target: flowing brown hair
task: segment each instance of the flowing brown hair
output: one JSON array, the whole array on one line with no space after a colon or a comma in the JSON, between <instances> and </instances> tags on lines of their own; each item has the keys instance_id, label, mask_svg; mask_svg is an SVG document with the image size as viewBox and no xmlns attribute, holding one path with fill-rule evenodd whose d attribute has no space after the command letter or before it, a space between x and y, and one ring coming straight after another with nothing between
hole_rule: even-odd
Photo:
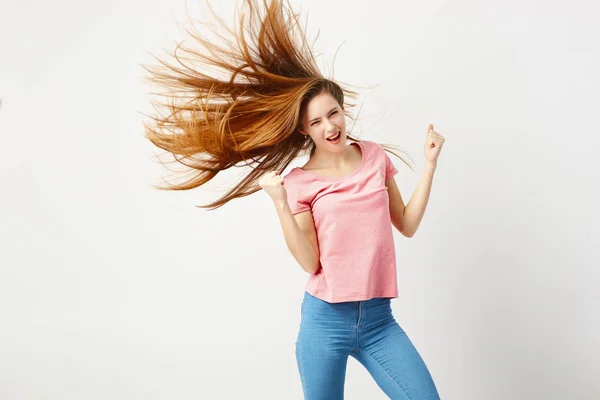
<instances>
[{"instance_id":1,"label":"flowing brown hair","mask_svg":"<svg viewBox=\"0 0 600 400\"><path fill-rule=\"evenodd\" d=\"M349 109L355 106L345 99L357 96L355 92L323 76L317 67L311 46L307 42L305 32L290 5L280 0L243 0L247 12L239 17L237 30L229 28L208 5L211 12L231 37L227 38L215 31L227 44L220 46L196 33L186 30L205 51L188 48L178 44L173 55L179 65L172 65L157 58L161 66L143 66L149 73L151 83L167 88L167 93L158 94L168 100L164 103L151 102L158 112L161 107L168 109L167 116L152 116L150 122L144 122L145 136L156 146L173 156L173 162L186 166L188 179L178 184L168 183L166 187L154 186L162 190L186 190L198 187L210 181L221 171L234 167L250 166L250 170L230 191L212 203L197 207L215 209L236 198L247 196L261 189L258 183L261 176L268 171L282 172L296 158L308 151L311 157L316 148L311 138L298 132L306 105L310 99L323 92L330 93L345 110L346 117L353 119ZM222 78L209 75L207 71L216 69L223 74ZM361 141L349 133L347 137L356 142ZM412 169L405 159L390 151L401 159ZM187 56L183 57L178 54L179 49ZM392 145L381 145L385 150Z\"/></svg>"}]
</instances>

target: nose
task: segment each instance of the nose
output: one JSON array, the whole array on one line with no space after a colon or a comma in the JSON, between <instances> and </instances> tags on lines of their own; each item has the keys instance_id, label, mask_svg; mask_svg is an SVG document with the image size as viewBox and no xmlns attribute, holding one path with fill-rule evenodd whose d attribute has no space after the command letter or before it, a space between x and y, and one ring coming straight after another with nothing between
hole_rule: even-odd
<instances>
[{"instance_id":1,"label":"nose","mask_svg":"<svg viewBox=\"0 0 600 400\"><path fill-rule=\"evenodd\" d=\"M338 127L329 120L326 120L325 124L326 130L326 132L331 133L332 133L338 130Z\"/></svg>"}]
</instances>

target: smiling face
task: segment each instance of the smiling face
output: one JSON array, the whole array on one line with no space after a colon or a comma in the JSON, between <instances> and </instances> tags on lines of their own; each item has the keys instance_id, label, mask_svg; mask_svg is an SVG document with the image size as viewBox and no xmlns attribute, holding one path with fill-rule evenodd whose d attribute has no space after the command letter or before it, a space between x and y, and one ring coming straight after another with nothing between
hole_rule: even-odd
<instances>
[{"instance_id":1,"label":"smiling face","mask_svg":"<svg viewBox=\"0 0 600 400\"><path fill-rule=\"evenodd\" d=\"M305 135L309 135L312 139L317 147L329 151L344 151L346 140L346 125L343 106L341 106L333 96L327 92L322 92L310 100L307 104L302 117L301 126L299 132ZM327 140L330 138L334 138L334 140Z\"/></svg>"}]
</instances>

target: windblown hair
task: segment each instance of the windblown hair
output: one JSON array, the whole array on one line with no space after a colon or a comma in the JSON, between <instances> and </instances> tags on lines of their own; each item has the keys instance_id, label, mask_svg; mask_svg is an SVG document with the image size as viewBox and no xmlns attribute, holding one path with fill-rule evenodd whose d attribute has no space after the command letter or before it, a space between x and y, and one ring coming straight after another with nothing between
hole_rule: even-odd
<instances>
[{"instance_id":1,"label":"windblown hair","mask_svg":"<svg viewBox=\"0 0 600 400\"><path fill-rule=\"evenodd\" d=\"M344 114L352 120L351 107L355 107L345 99L355 97L356 93L323 76L317 66L312 49L307 42L305 32L290 5L279 0L244 0L247 10L238 20L238 30L231 29L209 8L223 27L232 37L228 39L219 34L227 43L221 46L194 33L186 30L206 51L200 51L178 45L173 55L179 65L174 65L158 60L162 66L143 66L150 74L150 82L167 88L167 104L152 102L156 109L163 107L168 110L167 115L151 117L151 123L144 123L146 137L156 146L171 154L175 162L184 165L189 171L187 180L178 184L168 183L166 187L154 186L163 190L186 190L198 187L210 181L221 171L233 167L250 166L249 172L226 194L210 204L198 207L216 209L231 200L249 195L259 190L258 181L263 174L270 171L281 173L296 158L308 152L312 157L316 146L309 136L300 134L302 116L309 100L323 92L330 93L346 110ZM225 75L221 78L211 75L207 71L216 69ZM198 68L185 60L191 60L201 64ZM349 133L347 137L356 142L361 141ZM178 50L183 51L188 57L178 56Z\"/></svg>"}]
</instances>

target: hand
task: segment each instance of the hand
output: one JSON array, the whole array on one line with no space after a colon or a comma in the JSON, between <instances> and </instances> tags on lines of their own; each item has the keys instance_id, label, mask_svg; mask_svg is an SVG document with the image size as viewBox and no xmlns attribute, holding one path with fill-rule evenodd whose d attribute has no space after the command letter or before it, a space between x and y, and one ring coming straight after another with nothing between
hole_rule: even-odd
<instances>
[{"instance_id":1,"label":"hand","mask_svg":"<svg viewBox=\"0 0 600 400\"><path fill-rule=\"evenodd\" d=\"M425 157L428 163L435 165L445 141L445 138L436 132L432 124L429 124L428 129L425 146L424 153L425 151Z\"/></svg>"},{"instance_id":2,"label":"hand","mask_svg":"<svg viewBox=\"0 0 600 400\"><path fill-rule=\"evenodd\" d=\"M262 176L258 184L272 199L275 202L287 201L287 191L283 185L284 179L277 172L271 171Z\"/></svg>"}]
</instances>

